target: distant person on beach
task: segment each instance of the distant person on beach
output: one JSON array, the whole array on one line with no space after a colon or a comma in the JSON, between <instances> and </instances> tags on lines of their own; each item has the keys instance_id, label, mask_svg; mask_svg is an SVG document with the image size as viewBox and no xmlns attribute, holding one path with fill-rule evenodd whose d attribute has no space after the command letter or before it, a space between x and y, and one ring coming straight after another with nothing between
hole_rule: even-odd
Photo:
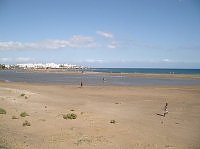
<instances>
[{"instance_id":1,"label":"distant person on beach","mask_svg":"<svg viewBox=\"0 0 200 149\"><path fill-rule=\"evenodd\" d=\"M168 104L167 101L164 107L164 112L163 116L165 117L166 114L168 114Z\"/></svg>"},{"instance_id":2,"label":"distant person on beach","mask_svg":"<svg viewBox=\"0 0 200 149\"><path fill-rule=\"evenodd\" d=\"M83 84L83 83L82 80L80 85L82 88Z\"/></svg>"}]
</instances>

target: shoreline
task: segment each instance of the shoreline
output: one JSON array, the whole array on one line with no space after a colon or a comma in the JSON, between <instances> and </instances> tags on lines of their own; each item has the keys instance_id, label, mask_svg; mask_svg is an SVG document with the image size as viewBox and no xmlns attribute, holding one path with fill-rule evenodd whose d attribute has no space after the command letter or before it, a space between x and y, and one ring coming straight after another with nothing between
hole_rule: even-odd
<instances>
[{"instance_id":1,"label":"shoreline","mask_svg":"<svg viewBox=\"0 0 200 149\"><path fill-rule=\"evenodd\" d=\"M97 84L93 85L89 84L84 85L81 87L80 84L69 84L55 83L51 83L35 82L18 82L4 81L0 80L0 85L6 86L8 85L12 85L10 86L14 85L15 86L20 85L24 86L28 85L33 86L47 86L47 87L49 86L62 87L60 86L64 87L82 88L99 88L97 87L102 88L147 88L151 87L160 88L191 88L191 87L198 88L200 87L200 85L169 85L157 84L139 85L101 85Z\"/></svg>"},{"instance_id":2,"label":"shoreline","mask_svg":"<svg viewBox=\"0 0 200 149\"><path fill-rule=\"evenodd\" d=\"M151 78L168 79L190 79L199 80L200 78L200 74L169 74L149 73L119 73L105 72L101 72L83 71L68 71L52 69L50 71L49 69L45 70L41 69L43 70L12 70L10 71L15 71L19 73L21 72L28 73L43 73L52 74L50 73L57 74L75 75L83 75L81 74L89 75L106 76L117 76L122 77L139 78Z\"/></svg>"},{"instance_id":3,"label":"shoreline","mask_svg":"<svg viewBox=\"0 0 200 149\"><path fill-rule=\"evenodd\" d=\"M61 87L59 86L67 87L80 88L99 88L97 87L104 88L136 88L147 88L151 87L160 88L191 88L191 87L198 88L200 87L200 84L198 85L189 84L185 85L173 85L165 84L167 85L159 84L148 84L126 85L121 85L105 84L83 84L83 86L81 87L80 84L76 84L60 83L52 83L36 82L20 82L8 81L0 80L0 85L22 85L24 86L28 85L39 86L55 86Z\"/></svg>"},{"instance_id":4,"label":"shoreline","mask_svg":"<svg viewBox=\"0 0 200 149\"><path fill-rule=\"evenodd\" d=\"M104 75L113 76L131 77L134 78L159 78L163 79L161 78L172 79L200 79L200 74L190 75L192 74L165 74L149 73L112 73L96 72L98 73L94 72L85 72L88 74Z\"/></svg>"}]
</instances>

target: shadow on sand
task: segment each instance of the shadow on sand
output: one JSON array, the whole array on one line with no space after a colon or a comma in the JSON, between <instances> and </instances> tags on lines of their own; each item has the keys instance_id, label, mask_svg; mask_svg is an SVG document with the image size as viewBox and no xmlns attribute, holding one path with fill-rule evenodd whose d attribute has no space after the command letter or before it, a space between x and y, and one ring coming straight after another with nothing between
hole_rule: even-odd
<instances>
[{"instance_id":1,"label":"shadow on sand","mask_svg":"<svg viewBox=\"0 0 200 149\"><path fill-rule=\"evenodd\" d=\"M164 114L156 113L156 115L164 117L166 116Z\"/></svg>"}]
</instances>

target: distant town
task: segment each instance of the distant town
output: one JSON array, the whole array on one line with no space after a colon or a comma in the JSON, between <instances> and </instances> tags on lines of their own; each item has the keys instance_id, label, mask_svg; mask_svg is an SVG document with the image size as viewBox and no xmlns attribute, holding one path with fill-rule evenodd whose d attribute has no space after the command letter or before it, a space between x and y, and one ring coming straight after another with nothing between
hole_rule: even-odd
<instances>
[{"instance_id":1,"label":"distant town","mask_svg":"<svg viewBox=\"0 0 200 149\"><path fill-rule=\"evenodd\" d=\"M0 69L86 69L86 67L80 66L69 64L62 64L48 63L42 64L44 63L29 63L25 64L20 64L10 65L4 64L0 64Z\"/></svg>"}]
</instances>

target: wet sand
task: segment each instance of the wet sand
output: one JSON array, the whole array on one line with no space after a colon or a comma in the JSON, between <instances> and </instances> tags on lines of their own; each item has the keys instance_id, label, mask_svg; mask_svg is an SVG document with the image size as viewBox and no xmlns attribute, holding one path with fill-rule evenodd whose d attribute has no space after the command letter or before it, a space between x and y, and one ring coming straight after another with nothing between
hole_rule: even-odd
<instances>
[{"instance_id":1,"label":"wet sand","mask_svg":"<svg viewBox=\"0 0 200 149\"><path fill-rule=\"evenodd\" d=\"M122 76L126 77L141 78L156 78L177 79L200 79L200 74L165 74L147 73L121 73L103 72L99 72L85 71L67 71L64 69L28 69L26 70L17 70L17 71L34 73L54 73L58 74L75 75L87 74L92 75L109 76Z\"/></svg>"},{"instance_id":2,"label":"wet sand","mask_svg":"<svg viewBox=\"0 0 200 149\"><path fill-rule=\"evenodd\" d=\"M141 149L145 148L156 149L195 149L200 148L200 86L122 86L85 86L81 88L74 85L59 85L20 83L12 83L0 82L0 107L6 110L7 114L0 114L0 147L17 148L43 149L46 148L54 149L77 148L109 148L117 148L130 149L134 148ZM72 120L68 119L64 120L62 114L73 113L77 114L77 118ZM169 104L168 109L169 113L164 117L162 116L163 112L163 107L167 101ZM30 115L26 117L21 117L20 113L25 111ZM21 126L26 119L32 126ZM12 116L16 116L17 119L12 119ZM113 123L109 123L114 119Z\"/></svg>"}]
</instances>

